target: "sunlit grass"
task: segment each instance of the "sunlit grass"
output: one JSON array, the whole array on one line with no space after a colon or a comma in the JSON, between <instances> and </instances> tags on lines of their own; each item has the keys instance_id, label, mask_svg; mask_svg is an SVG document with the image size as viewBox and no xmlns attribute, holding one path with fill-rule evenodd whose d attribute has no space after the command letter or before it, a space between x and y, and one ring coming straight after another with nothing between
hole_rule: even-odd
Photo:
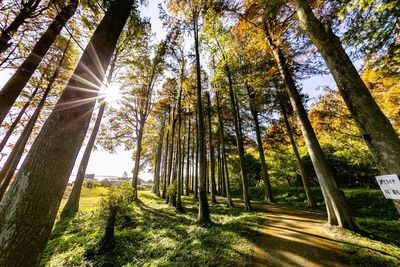
<instances>
[{"instance_id":1,"label":"sunlit grass","mask_svg":"<svg viewBox=\"0 0 400 267\"><path fill-rule=\"evenodd\" d=\"M220 266L245 265L249 263L252 252L251 236L255 236L256 228L265 221L266 217L265 213L246 213L240 208L227 209L223 203L211 207L212 219L216 224L210 228L203 228L196 225L197 213L197 202L191 197L183 197L183 204L186 210L184 214L176 213L175 208L165 204L163 199L157 198L148 191L139 192L141 203L130 204L128 213L124 214L120 217L116 226L116 245L113 251L100 253L97 251L98 243L103 233L104 228L97 215L98 201L102 198L94 193L102 194L104 190L96 189L84 189L81 203L82 211L72 220L60 222L56 225L42 261L47 266L80 266L84 265L109 266L160 266L182 265L189 266L205 266L216 265Z\"/></svg>"}]
</instances>

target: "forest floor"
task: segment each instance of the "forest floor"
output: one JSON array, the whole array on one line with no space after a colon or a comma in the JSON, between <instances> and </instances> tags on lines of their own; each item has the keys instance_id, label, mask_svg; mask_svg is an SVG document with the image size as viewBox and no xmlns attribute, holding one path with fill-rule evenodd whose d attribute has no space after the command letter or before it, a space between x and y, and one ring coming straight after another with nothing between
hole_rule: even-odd
<instances>
[{"instance_id":1,"label":"forest floor","mask_svg":"<svg viewBox=\"0 0 400 267\"><path fill-rule=\"evenodd\" d=\"M165 204L164 200L156 197L148 191L139 191L140 202L131 204L124 214L120 214L117 222L115 248L110 251L99 251L99 245L104 229L104 223L100 215L99 203L102 196L107 190L107 188L84 189L82 193L81 211L74 219L57 221L43 258L42 265L49 266L308 266L400 266L400 248L393 244L377 241L360 235L326 226L326 214L321 211L313 211L274 204L266 204L259 202L253 202L254 212L243 212L240 200L236 199L234 208L226 209L223 198L218 198L219 203L210 207L214 226L207 228L196 226L197 208L197 201L190 197L182 197L186 213L176 213L175 208Z\"/></svg>"}]
</instances>

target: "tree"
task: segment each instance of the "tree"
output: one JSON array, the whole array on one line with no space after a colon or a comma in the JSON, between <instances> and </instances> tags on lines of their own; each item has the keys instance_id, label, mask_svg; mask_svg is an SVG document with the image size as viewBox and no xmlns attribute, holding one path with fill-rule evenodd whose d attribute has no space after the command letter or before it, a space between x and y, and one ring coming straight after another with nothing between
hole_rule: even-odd
<instances>
[{"instance_id":1,"label":"tree","mask_svg":"<svg viewBox=\"0 0 400 267\"><path fill-rule=\"evenodd\" d=\"M217 203L216 196L216 191L215 170L215 163L214 150L212 134L212 120L211 111L212 107L211 104L210 95L208 91L206 95L207 96L207 100L208 106L207 110L208 116L208 124L209 144L209 156L210 160L211 180L211 201L212 205Z\"/></svg>"},{"instance_id":2,"label":"tree","mask_svg":"<svg viewBox=\"0 0 400 267\"><path fill-rule=\"evenodd\" d=\"M382 174L396 173L400 172L400 140L392 125L376 103L371 94L358 73L351 60L343 48L340 39L333 32L329 25L319 21L306 1L302 0L291 0L296 12L301 25L304 30L318 49L324 59L336 82L339 90L363 137L374 159L378 165ZM400 201L394 201L395 205L400 214Z\"/></svg>"},{"instance_id":3,"label":"tree","mask_svg":"<svg viewBox=\"0 0 400 267\"><path fill-rule=\"evenodd\" d=\"M20 27L20 26L24 24L27 19L37 17L51 5L55 1L49 1L49 3L44 6L39 8L39 6L42 0L22 0L21 3L21 7L20 11L13 20L5 29L1 31L0 40L0 55L11 46L10 40L11 40Z\"/></svg>"},{"instance_id":4,"label":"tree","mask_svg":"<svg viewBox=\"0 0 400 267\"><path fill-rule=\"evenodd\" d=\"M0 266L33 266L38 264L48 239L74 162L81 146L89 124L96 97L121 31L132 9L134 0L116 0L110 7L92 37L57 105L47 120L40 133L36 139L16 177L16 181L5 195L0 205ZM75 90L80 87L84 90Z\"/></svg>"},{"instance_id":5,"label":"tree","mask_svg":"<svg viewBox=\"0 0 400 267\"><path fill-rule=\"evenodd\" d=\"M40 102L31 116L28 122L13 148L13 149L6 162L2 168L0 172L0 200L2 199L5 192L10 183L16 169L25 149L27 143L37 121L41 111L44 106L48 96L50 92L53 87L56 80L61 69L67 53L70 43L70 39L66 45L61 57L57 63L57 65L53 74L49 79L47 86L42 94Z\"/></svg>"},{"instance_id":6,"label":"tree","mask_svg":"<svg viewBox=\"0 0 400 267\"><path fill-rule=\"evenodd\" d=\"M198 148L199 156L199 185L200 183L199 192L199 204L198 223L204 226L208 226L212 224L211 218L210 218L208 202L206 192L207 194L206 185L206 174L207 170L205 136L204 120L202 98L202 88L201 71L200 54L199 31L199 25L201 17L201 13L205 7L206 1L198 0L200 1L169 1L168 6L170 10L177 14L181 14L185 23L190 27L193 33L195 54L197 85L197 115L198 133L197 138L199 142Z\"/></svg>"},{"instance_id":7,"label":"tree","mask_svg":"<svg viewBox=\"0 0 400 267\"><path fill-rule=\"evenodd\" d=\"M71 192L61 214L61 217L73 217L79 210L79 203L81 190L86 172L87 166L89 162L90 157L101 123L104 113L106 106L106 102L104 99L100 99L100 104L95 123L87 145L86 146L84 153L79 166L75 181ZM111 80L113 75L115 64L115 56L112 62L108 76L108 84L111 84Z\"/></svg>"},{"instance_id":8,"label":"tree","mask_svg":"<svg viewBox=\"0 0 400 267\"><path fill-rule=\"evenodd\" d=\"M278 92L277 98L281 109L281 113L283 118L290 141L298 166L302 180L307 200L308 207L311 208L316 208L316 203L311 191L311 185L304 166L301 160L301 158L295 142L293 132L291 126L289 122L288 115L286 109L286 107L281 97Z\"/></svg>"},{"instance_id":9,"label":"tree","mask_svg":"<svg viewBox=\"0 0 400 267\"><path fill-rule=\"evenodd\" d=\"M19 95L29 80L47 52L66 23L73 15L78 7L79 1L77 0L71 0L69 4L64 7L52 22L36 44L29 55L22 64L4 86L0 92L0 125L2 124L4 119Z\"/></svg>"},{"instance_id":10,"label":"tree","mask_svg":"<svg viewBox=\"0 0 400 267\"><path fill-rule=\"evenodd\" d=\"M217 110L219 125L219 131L222 155L222 168L221 172L224 173L225 171L225 177L226 197L227 207L229 208L233 207L233 203L231 198L230 195L230 184L228 168L226 151L225 150L224 126L221 114L221 112L220 95L218 91L216 93Z\"/></svg>"}]
</instances>

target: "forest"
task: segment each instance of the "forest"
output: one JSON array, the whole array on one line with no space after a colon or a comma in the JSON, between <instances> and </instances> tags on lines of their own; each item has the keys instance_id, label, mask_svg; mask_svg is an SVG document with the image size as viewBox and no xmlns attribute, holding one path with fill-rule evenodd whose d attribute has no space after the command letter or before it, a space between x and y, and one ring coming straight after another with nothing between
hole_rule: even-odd
<instances>
[{"instance_id":1,"label":"forest","mask_svg":"<svg viewBox=\"0 0 400 267\"><path fill-rule=\"evenodd\" d=\"M0 267L45 266L400 266L400 0L46 0L0 0ZM113 172L114 180L93 180L92 170L107 165ZM115 156L122 153L129 153L129 168L121 178ZM144 179L144 173L150 173L150 179Z\"/></svg>"}]
</instances>

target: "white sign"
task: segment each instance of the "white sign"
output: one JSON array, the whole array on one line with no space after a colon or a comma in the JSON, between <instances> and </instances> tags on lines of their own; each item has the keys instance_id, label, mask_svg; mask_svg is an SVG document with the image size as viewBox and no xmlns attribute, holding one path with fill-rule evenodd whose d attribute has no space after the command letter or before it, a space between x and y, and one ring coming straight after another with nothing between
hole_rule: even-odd
<instances>
[{"instance_id":1,"label":"white sign","mask_svg":"<svg viewBox=\"0 0 400 267\"><path fill-rule=\"evenodd\" d=\"M376 176L376 179L383 193L387 199L395 199L400 200L400 182L398 176L395 174L390 174L392 175L388 175Z\"/></svg>"}]
</instances>

